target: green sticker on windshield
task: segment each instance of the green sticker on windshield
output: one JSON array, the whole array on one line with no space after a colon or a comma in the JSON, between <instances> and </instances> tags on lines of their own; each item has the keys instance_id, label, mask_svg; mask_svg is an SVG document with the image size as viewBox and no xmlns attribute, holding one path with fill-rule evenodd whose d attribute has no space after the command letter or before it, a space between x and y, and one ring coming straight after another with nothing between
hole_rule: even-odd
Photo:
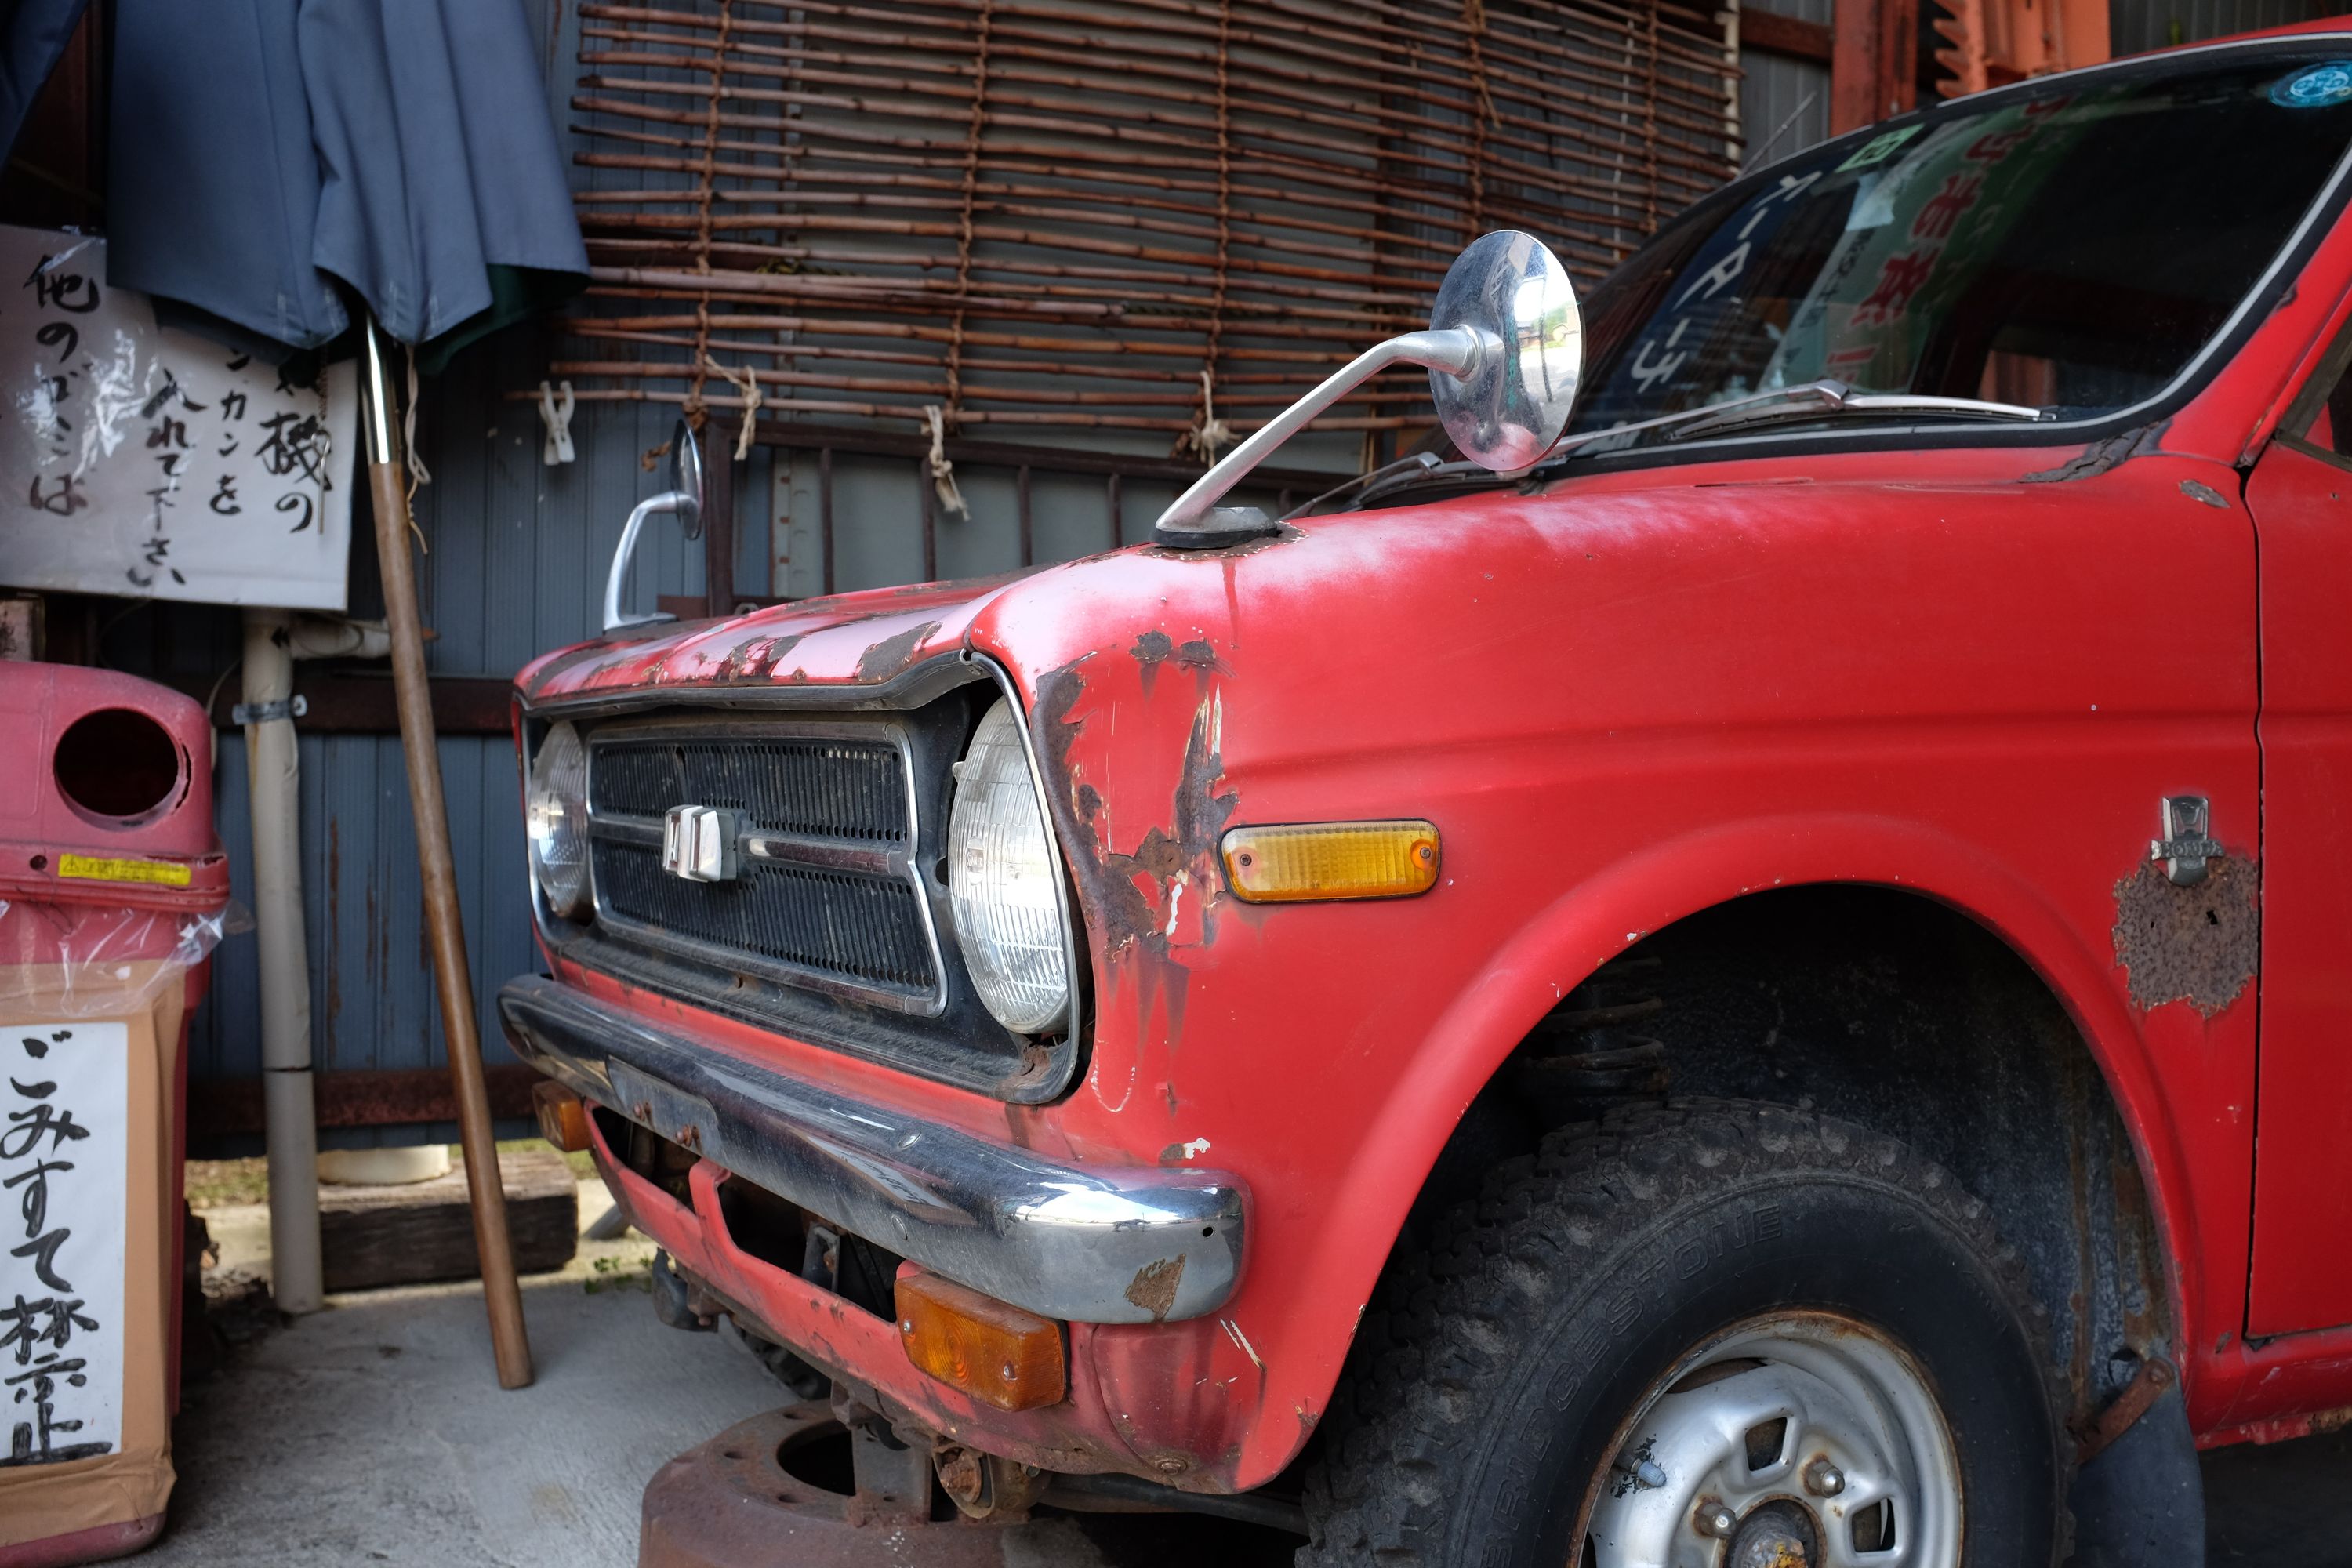
<instances>
[{"instance_id":1,"label":"green sticker on windshield","mask_svg":"<svg viewBox=\"0 0 2352 1568\"><path fill-rule=\"evenodd\" d=\"M1835 173L1843 173L1873 166L1885 161L1924 130L1924 126L1914 125L1883 133L1870 141L1837 166Z\"/></svg>"}]
</instances>

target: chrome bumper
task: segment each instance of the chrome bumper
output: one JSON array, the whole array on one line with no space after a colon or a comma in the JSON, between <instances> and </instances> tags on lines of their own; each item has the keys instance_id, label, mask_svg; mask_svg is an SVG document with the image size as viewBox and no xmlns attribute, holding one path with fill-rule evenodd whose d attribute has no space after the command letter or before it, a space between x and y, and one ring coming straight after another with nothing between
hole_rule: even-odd
<instances>
[{"instance_id":1,"label":"chrome bumper","mask_svg":"<svg viewBox=\"0 0 2352 1568\"><path fill-rule=\"evenodd\" d=\"M587 1098L852 1233L985 1294L1050 1318L1081 1322L1142 1323L1208 1315L1230 1297L1242 1266L1245 1205L1242 1185L1231 1176L1193 1169L1072 1166L845 1096L655 1026L542 977L511 980L499 994L507 1037L528 1062Z\"/></svg>"}]
</instances>

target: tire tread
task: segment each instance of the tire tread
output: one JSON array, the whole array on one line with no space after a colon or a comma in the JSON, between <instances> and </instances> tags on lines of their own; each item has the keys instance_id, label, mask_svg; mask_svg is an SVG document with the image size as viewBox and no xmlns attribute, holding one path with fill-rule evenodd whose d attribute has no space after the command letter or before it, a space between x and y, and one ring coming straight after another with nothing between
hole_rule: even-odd
<instances>
[{"instance_id":1,"label":"tire tread","mask_svg":"<svg viewBox=\"0 0 2352 1568\"><path fill-rule=\"evenodd\" d=\"M1819 1113L1757 1101L1693 1100L1622 1110L1553 1131L1536 1152L1496 1165L1477 1199L1456 1207L1434 1244L1392 1259L1322 1424L1326 1446L1303 1479L1311 1539L1297 1553L1297 1568L1441 1568L1452 1531L1448 1503L1503 1380L1514 1368L1515 1329L1604 1274L1608 1260L1664 1209L1740 1179L1788 1173L1849 1173L1906 1194L1959 1233L2017 1312L2033 1346L2050 1410L2059 1410L2045 1313L2035 1301L2022 1261L1997 1235L1987 1208L1940 1166L1899 1141Z\"/></svg>"}]
</instances>

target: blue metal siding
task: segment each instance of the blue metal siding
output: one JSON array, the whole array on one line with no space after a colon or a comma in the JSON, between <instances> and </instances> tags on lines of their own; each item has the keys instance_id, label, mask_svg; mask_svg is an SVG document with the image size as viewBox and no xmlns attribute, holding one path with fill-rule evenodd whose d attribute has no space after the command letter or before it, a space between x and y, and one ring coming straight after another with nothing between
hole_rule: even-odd
<instances>
[{"instance_id":1,"label":"blue metal siding","mask_svg":"<svg viewBox=\"0 0 2352 1568\"><path fill-rule=\"evenodd\" d=\"M1824 66L1750 50L1742 54L1741 113L1746 143L1742 168L1754 169L1786 158L1828 138L1830 73Z\"/></svg>"}]
</instances>

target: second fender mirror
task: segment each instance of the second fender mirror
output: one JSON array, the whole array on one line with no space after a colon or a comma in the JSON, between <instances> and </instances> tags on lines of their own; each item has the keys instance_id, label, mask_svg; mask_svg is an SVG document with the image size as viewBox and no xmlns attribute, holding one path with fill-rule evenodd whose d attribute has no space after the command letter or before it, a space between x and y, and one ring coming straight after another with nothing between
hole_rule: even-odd
<instances>
[{"instance_id":1,"label":"second fender mirror","mask_svg":"<svg viewBox=\"0 0 2352 1568\"><path fill-rule=\"evenodd\" d=\"M1583 366L1580 307L1565 269L1547 247L1525 232L1496 231L1481 237L1460 253L1441 285L1431 322L1433 331L1468 330L1488 349L1466 375L1433 368L1430 377L1433 400L1446 433L1463 457L1496 472L1525 468L1538 461L1565 429Z\"/></svg>"}]
</instances>

